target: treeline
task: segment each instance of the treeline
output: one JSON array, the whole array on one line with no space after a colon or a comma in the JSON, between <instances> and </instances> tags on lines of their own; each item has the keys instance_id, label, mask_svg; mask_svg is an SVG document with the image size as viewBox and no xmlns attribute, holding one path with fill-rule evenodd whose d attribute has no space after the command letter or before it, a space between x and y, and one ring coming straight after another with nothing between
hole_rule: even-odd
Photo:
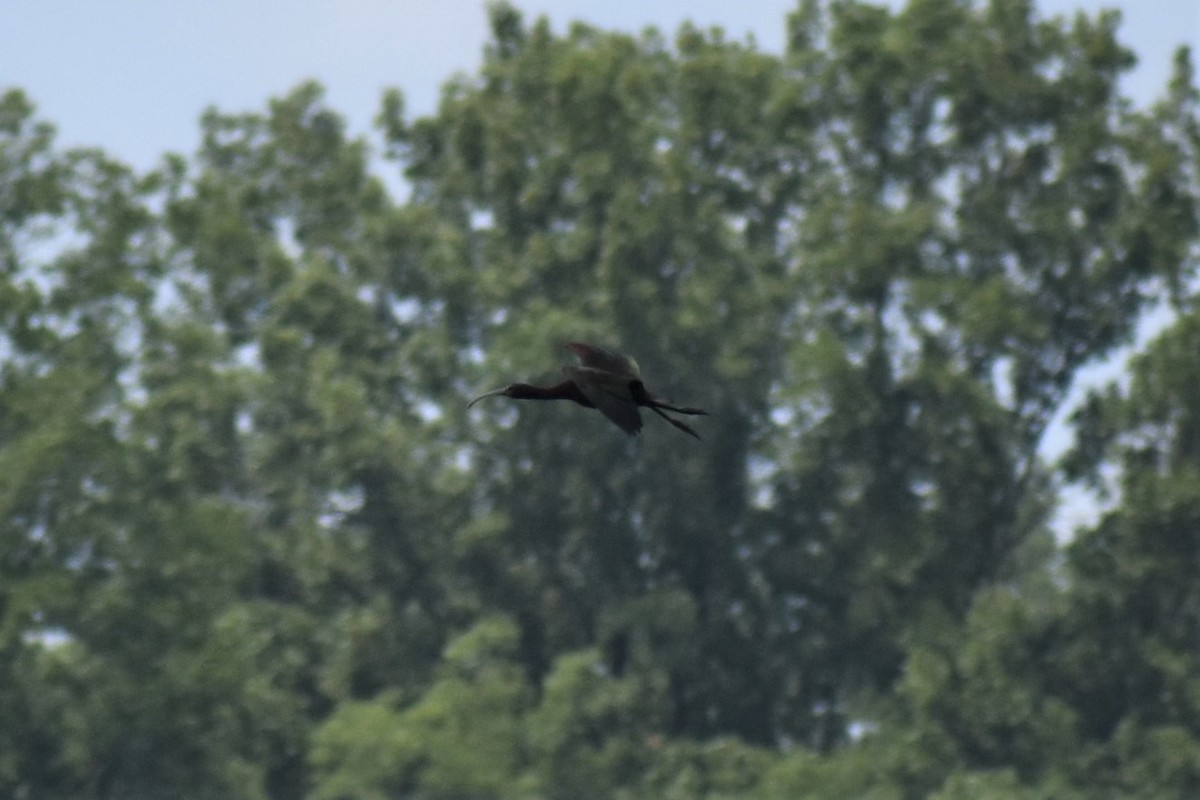
<instances>
[{"instance_id":1,"label":"treeline","mask_svg":"<svg viewBox=\"0 0 1200 800\"><path fill-rule=\"evenodd\" d=\"M1120 45L1115 14L1043 20L1029 2L916 0L898 12L858 2L800 0L781 56L686 25L671 39L573 26L563 34L497 4L481 71L447 82L435 115L409 120L399 91L384 96L379 119L383 167L310 83L254 113L205 112L201 148L141 175L99 151L64 150L21 90L0 97L0 795L17 798L856 798L891 800L1200 797L1200 312L1196 308L1200 102L1186 51L1155 105L1138 109L1118 90L1134 56ZM551 379L565 340L597 341L634 354L659 390L708 409L700 444L652 418L639 439L626 439L598 414L562 404L464 405L473 394L511 380ZM1038 453L1078 374L1128 343L1147 310L1167 306L1173 322L1132 359L1128 377L1092 394L1071 416L1074 446L1055 464ZM1067 486L1090 487L1105 504L1101 517L1058 542L1049 522ZM386 191L379 170L398 170L412 191L400 201Z\"/></svg>"}]
</instances>

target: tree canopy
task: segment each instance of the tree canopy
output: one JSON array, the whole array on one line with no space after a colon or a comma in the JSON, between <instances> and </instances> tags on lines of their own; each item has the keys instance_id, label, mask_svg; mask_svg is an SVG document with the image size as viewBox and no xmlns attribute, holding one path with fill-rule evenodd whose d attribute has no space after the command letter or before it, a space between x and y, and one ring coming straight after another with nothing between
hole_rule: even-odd
<instances>
[{"instance_id":1,"label":"tree canopy","mask_svg":"<svg viewBox=\"0 0 1200 800\"><path fill-rule=\"evenodd\" d=\"M1175 798L1200 792L1200 317L1197 294L1200 103L1186 50L1155 104L1138 108L1119 89L1135 58L1120 42L1117 14L1043 19L1030 1L913 0L899 11L854 0L799 0L781 55L692 26L630 35L576 23L564 32L496 3L481 70L447 81L435 114L409 119L398 89L381 98L377 145L347 127L313 82L250 112L205 111L200 148L142 175L99 150L65 150L19 88L0 95L0 795L48 798L880 798ZM658 388L709 410L697 443L652 419L637 439L568 404L465 404L474 393L511 380L548 380L573 339L632 352ZM1153 309L1171 322L1130 360L1129 376L1067 405L1082 370L1114 356ZM1096 523L1056 532L1049 521L1068 484L1090 489L1103 509ZM1075 444L1055 463L1041 456L1050 420L1070 410ZM393 198L381 171L399 171L410 194Z\"/></svg>"}]
</instances>

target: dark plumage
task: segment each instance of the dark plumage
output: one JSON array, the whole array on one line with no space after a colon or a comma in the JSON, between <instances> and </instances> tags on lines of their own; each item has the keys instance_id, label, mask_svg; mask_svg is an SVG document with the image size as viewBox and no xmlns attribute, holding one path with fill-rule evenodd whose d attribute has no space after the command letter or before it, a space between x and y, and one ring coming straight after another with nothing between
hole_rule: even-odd
<instances>
[{"instance_id":1,"label":"dark plumage","mask_svg":"<svg viewBox=\"0 0 1200 800\"><path fill-rule=\"evenodd\" d=\"M551 400L570 400L584 407L597 409L628 434L637 434L643 426L638 407L646 407L682 431L698 439L700 435L686 424L664 413L668 411L689 415L705 415L706 411L696 408L677 406L664 398L652 394L644 386L637 363L631 357L596 346L574 342L565 345L579 357L580 364L562 367L568 379L552 386L540 387L525 383L515 383L479 396L469 402L468 407L488 396L503 396L516 399Z\"/></svg>"}]
</instances>

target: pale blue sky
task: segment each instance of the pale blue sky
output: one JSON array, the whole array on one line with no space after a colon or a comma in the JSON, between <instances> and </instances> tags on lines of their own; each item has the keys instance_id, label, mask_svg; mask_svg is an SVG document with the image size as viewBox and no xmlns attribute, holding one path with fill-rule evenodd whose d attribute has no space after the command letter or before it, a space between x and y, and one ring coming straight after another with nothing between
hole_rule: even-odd
<instances>
[{"instance_id":1,"label":"pale blue sky","mask_svg":"<svg viewBox=\"0 0 1200 800\"><path fill-rule=\"evenodd\" d=\"M308 77L325 84L330 106L347 117L353 133L369 133L383 88L397 85L405 92L412 114L433 111L440 83L453 73L477 69L488 28L482 0L7 0L0 29L0 88L21 87L37 102L41 117L58 124L63 145L97 145L138 168L149 168L165 150L190 152L198 141L198 116L211 103L225 111L260 110L268 98L283 94ZM561 31L569 20L584 19L600 26L635 31L652 24L671 34L686 17L703 26L718 24L737 39L751 32L762 49L782 50L785 16L796 4L787 0L517 0L528 19L546 12ZM1143 103L1165 84L1172 52L1179 43L1200 44L1200 0L1041 0L1039 6L1046 15L1121 6L1124 15L1123 38L1141 57L1141 63L1127 89Z\"/></svg>"}]
</instances>

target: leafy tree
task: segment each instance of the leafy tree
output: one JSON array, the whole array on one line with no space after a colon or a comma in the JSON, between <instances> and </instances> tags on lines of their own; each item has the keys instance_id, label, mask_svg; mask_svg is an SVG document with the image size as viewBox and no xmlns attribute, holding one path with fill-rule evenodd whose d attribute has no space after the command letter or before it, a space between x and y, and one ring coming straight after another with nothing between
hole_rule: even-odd
<instances>
[{"instance_id":1,"label":"leafy tree","mask_svg":"<svg viewBox=\"0 0 1200 800\"><path fill-rule=\"evenodd\" d=\"M906 764L907 779L927 790L942 779L951 764L958 768L941 790L949 796L980 791L994 781L1009 782L1031 796L1104 796L1139 798L1186 796L1197 788L1196 652L1194 617L1198 601L1192 573L1197 553L1197 493L1192 402L1199 329L1194 312L1185 314L1132 362L1132 379L1127 391L1114 388L1095 394L1077 415L1081 444L1068 458L1069 473L1101 482L1101 470L1117 466L1121 501L1093 527L1080 530L1065 552L1065 589L1046 607L1027 598L998 592L979 599L960 638L913 654L900 692L912 713L899 723L916 733L918 752L941 755L927 764Z\"/></svg>"},{"instance_id":2,"label":"leafy tree","mask_svg":"<svg viewBox=\"0 0 1200 800\"><path fill-rule=\"evenodd\" d=\"M523 753L520 714L529 701L530 691L514 658L519 634L515 624L504 618L488 618L481 621L448 645L441 675L419 702L401 712L387 709L386 700L345 706L323 727L314 745L314 764L318 773L316 798L381 797L410 794L421 797L521 797L529 792L518 780ZM363 762L362 754L377 756Z\"/></svg>"},{"instance_id":3,"label":"leafy tree","mask_svg":"<svg viewBox=\"0 0 1200 800\"><path fill-rule=\"evenodd\" d=\"M263 694L233 701L234 709L258 706L259 713L242 733L269 795L301 796L306 789L305 761L310 727L338 700L375 695L381 688L419 686L430 678L449 622L455 619L439 570L441 537L429 535L430 520L452 520L454 486L441 486L437 460L451 455L419 421L422 372L404 354L418 343L403 339L404 243L410 224L387 199L379 182L368 175L364 144L344 138L340 118L320 106L320 89L309 84L273 104L268 116L206 114L204 143L195 175L178 163L169 177L166 220L176 272L177 305L156 332L171 363L180 364L179 342L190 342L196 330L210 332L212 346L197 378L227 389L227 403L211 405L220 392L178 390L207 404L179 415L189 427L200 421L197 444L182 456L203 474L185 481L185 488L239 510L247 522L239 538L252 549L217 621L236 625L242 636L255 643L241 679ZM147 425L172 418L147 404Z\"/></svg>"},{"instance_id":4,"label":"leafy tree","mask_svg":"<svg viewBox=\"0 0 1200 800\"><path fill-rule=\"evenodd\" d=\"M1059 690L1079 709L1081 731L1092 741L1102 745L1102 774L1134 797L1165 797L1195 791L1200 785L1200 708L1197 703L1200 644L1195 623L1200 607L1193 569L1200 555L1200 478L1194 392L1200 376L1195 349L1200 343L1200 317L1187 312L1134 360L1129 390L1096 395L1079 416L1084 446L1071 465L1096 479L1103 464L1118 466L1121 502L1092 529L1080 532L1068 551L1071 580L1058 667L1072 680Z\"/></svg>"},{"instance_id":5,"label":"leafy tree","mask_svg":"<svg viewBox=\"0 0 1200 800\"><path fill-rule=\"evenodd\" d=\"M385 96L380 120L387 156L409 181L411 196L397 204L373 174L369 148L307 83L258 112L203 114L201 148L140 177L97 151L61 151L19 91L0 97L0 705L0 793L43 797L666 797L1180 797L1198 788L1195 539L1197 507L1195 250L1200 128L1187 53L1160 104L1137 111L1117 91L1133 56L1118 44L1115 15L1040 20L1029 3L916 0L897 12L860 2L803 0L791 16L782 57L687 24L670 40L652 29L633 37L578 24L561 33L497 4L481 72L449 81L436 114L409 121L398 91ZM464 399L495 382L547 377L572 339L601 341L635 353L656 387L709 410L699 444L653 422L637 441L620 438L600 416L555 404L488 404L467 412ZM1179 322L1135 360L1131 384L1095 394L1077 415L1078 445L1056 473L1037 450L1080 369L1127 342L1143 311L1165 296L1179 309ZM1060 478L1106 483L1120 489L1109 514L1059 550L1045 523Z\"/></svg>"},{"instance_id":6,"label":"leafy tree","mask_svg":"<svg viewBox=\"0 0 1200 800\"><path fill-rule=\"evenodd\" d=\"M686 26L671 49L654 31L635 38L576 25L559 38L542 19L528 28L511 6L493 6L493 36L481 75L449 84L436 117L405 123L396 97L384 111L392 145L413 184L413 203L457 225L463 261L442 274L461 370L470 374L483 351L493 380L531 374L568 337L614 339L635 348L648 373L678 376L672 390L714 411L706 446L597 443L587 423L544 408L491 408L501 422L472 447L475 513L493 521L487 547L471 564L486 604L509 609L525 631L524 659L535 676L544 674L555 654L593 641L608 608L662 585L687 593L696 609L695 656L675 672L670 732L698 737L730 732L762 744L791 737L824 749L844 740L855 696L887 689L900 673L907 642L965 617L980 586L1017 579L1030 553L1044 552L1050 484L1036 445L1078 370L1124 341L1152 295L1152 280L1179 275L1187 226L1161 224L1177 208L1166 169L1172 149L1165 132L1124 105L1115 82L1133 59L1115 40L1115 16L1040 22L1029 5L922 2L897 13L859 3L801 4L790 20L791 45L783 60ZM525 566L502 579L501 563Z\"/></svg>"},{"instance_id":7,"label":"leafy tree","mask_svg":"<svg viewBox=\"0 0 1200 800\"><path fill-rule=\"evenodd\" d=\"M58 700L70 689L57 683L54 666L42 662L56 641L79 630L84 597L107 580L123 534L118 498L127 467L118 435L138 316L150 300L149 286L158 267L152 243L153 219L141 200L147 189L128 169L93 151L57 151L52 125L34 120L32 103L15 89L0 98L0 183L4 209L0 217L0 355L0 676L0 702L6 722L0 741L0 784L5 792L65 796L103 781L100 768L62 727L85 728L92 719ZM72 652L60 660L74 663Z\"/></svg>"},{"instance_id":8,"label":"leafy tree","mask_svg":"<svg viewBox=\"0 0 1200 800\"><path fill-rule=\"evenodd\" d=\"M940 794L978 796L994 789L1006 796L1056 796L1172 797L1195 791L1196 726L1190 712L1196 643L1187 621L1196 600L1188 565L1195 560L1195 509L1189 507L1195 470L1194 425L1188 421L1198 372L1195 355L1197 324L1190 300L1176 292L1180 318L1131 363L1132 380L1125 391L1112 386L1094 393L1075 414L1078 442L1062 463L1066 476L1105 492L1117 489L1121 500L1092 528L1079 530L1066 549L1057 591L994 591L977 595L965 629L940 644L929 643L911 654L899 694L910 712L897 723L915 734L918 752L939 755L926 763L906 763L904 773L910 786L928 792L945 778ZM1185 178L1196 157L1195 96L1187 57L1181 55L1169 95L1139 124L1164 135L1143 178L1151 196L1162 199L1161 210L1146 226L1173 233L1163 238L1181 266L1194 271L1195 193Z\"/></svg>"},{"instance_id":9,"label":"leafy tree","mask_svg":"<svg viewBox=\"0 0 1200 800\"><path fill-rule=\"evenodd\" d=\"M195 173L177 156L144 180L95 153L53 153L50 129L30 123L31 108L18 94L8 96L10 182L28 196L28 207L13 209L5 327L9 349L4 367L6 593L13 592L7 667L30 673L11 702L32 730L13 729L11 783L35 793L122 797L180 789L192 796L302 796L308 731L334 700L431 675L451 610L429 565L437 556L437 537L416 537L410 514L438 515L439 476L396 459L435 459L435 447L416 454L414 406L422 402L393 361L396 330L386 324L399 302L373 283L381 264L366 251L405 229L378 182L367 177L364 147L342 138L339 118L318 108L320 90L310 86L275 104L270 115L205 116L205 142ZM20 237L33 233L63 247L39 264ZM382 645L360 635L382 612L390 623ZM47 765L48 778L22 762Z\"/></svg>"}]
</instances>

